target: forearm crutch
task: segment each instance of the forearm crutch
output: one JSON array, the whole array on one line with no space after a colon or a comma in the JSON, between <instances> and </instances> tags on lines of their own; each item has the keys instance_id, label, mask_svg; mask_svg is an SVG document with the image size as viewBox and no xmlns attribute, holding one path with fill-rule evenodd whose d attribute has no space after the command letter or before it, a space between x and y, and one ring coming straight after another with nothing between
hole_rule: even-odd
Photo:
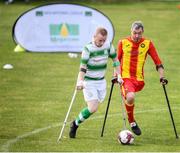
<instances>
[{"instance_id":1,"label":"forearm crutch","mask_svg":"<svg viewBox=\"0 0 180 153\"><path fill-rule=\"evenodd\" d=\"M102 129L101 136L102 138L103 136L105 126L108 113L110 103L113 90L113 88L115 83L112 78L111 82L112 82L109 96L107 106L105 115Z\"/></svg>"},{"instance_id":2,"label":"forearm crutch","mask_svg":"<svg viewBox=\"0 0 180 153\"><path fill-rule=\"evenodd\" d=\"M177 133L176 128L174 121L173 116L170 105L168 97L166 90L166 88L164 84L162 84L164 92L168 106L169 111L172 123L173 126L176 139L178 139L179 138Z\"/></svg>"},{"instance_id":3,"label":"forearm crutch","mask_svg":"<svg viewBox=\"0 0 180 153\"><path fill-rule=\"evenodd\" d=\"M124 86L120 85L121 99L122 115L123 123L123 130L126 130L127 129L126 124L126 119L125 106L125 99L123 93L123 87Z\"/></svg>"},{"instance_id":4,"label":"forearm crutch","mask_svg":"<svg viewBox=\"0 0 180 153\"><path fill-rule=\"evenodd\" d=\"M62 127L57 141L58 143L61 139L64 131L65 126L67 122L68 117L72 107L73 103L74 103L77 91L76 87L74 91L74 92L70 105L67 113Z\"/></svg>"}]
</instances>

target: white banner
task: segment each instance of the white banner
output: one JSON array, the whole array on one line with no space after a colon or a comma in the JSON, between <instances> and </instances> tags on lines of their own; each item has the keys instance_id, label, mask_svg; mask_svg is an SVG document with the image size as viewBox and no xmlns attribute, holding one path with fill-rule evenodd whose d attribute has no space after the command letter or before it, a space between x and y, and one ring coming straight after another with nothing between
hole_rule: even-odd
<instances>
[{"instance_id":1,"label":"white banner","mask_svg":"<svg viewBox=\"0 0 180 153\"><path fill-rule=\"evenodd\" d=\"M21 45L24 48L29 51L36 52L81 52L84 45L91 41L96 28L100 26L105 27L108 31L108 37L111 42L114 36L114 29L112 24L110 20L104 14L97 10L92 8L80 5L72 4L68 4L54 3L56 4L51 4L37 7L30 10L21 15L16 21L13 28L13 36L16 43Z\"/></svg>"}]
</instances>

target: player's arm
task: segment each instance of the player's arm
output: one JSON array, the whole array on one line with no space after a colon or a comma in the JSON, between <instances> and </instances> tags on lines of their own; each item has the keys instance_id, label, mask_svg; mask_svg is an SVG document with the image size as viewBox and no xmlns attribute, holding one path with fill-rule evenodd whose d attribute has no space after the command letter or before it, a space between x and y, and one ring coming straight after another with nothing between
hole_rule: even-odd
<instances>
[{"instance_id":1,"label":"player's arm","mask_svg":"<svg viewBox=\"0 0 180 153\"><path fill-rule=\"evenodd\" d=\"M76 86L78 90L81 90L85 87L83 85L84 77L86 73L87 69L85 65L80 65L80 69L79 72Z\"/></svg>"},{"instance_id":2,"label":"player's arm","mask_svg":"<svg viewBox=\"0 0 180 153\"><path fill-rule=\"evenodd\" d=\"M164 72L164 67L162 63L156 50L152 42L150 42L149 53L154 62L156 66L156 70L158 71L160 80L160 83L165 84L169 83L168 82L168 81L169 80L165 79Z\"/></svg>"},{"instance_id":3,"label":"player's arm","mask_svg":"<svg viewBox=\"0 0 180 153\"><path fill-rule=\"evenodd\" d=\"M117 57L120 62L121 62L123 50L122 49L122 41L119 41L117 47Z\"/></svg>"},{"instance_id":4,"label":"player's arm","mask_svg":"<svg viewBox=\"0 0 180 153\"><path fill-rule=\"evenodd\" d=\"M123 82L122 77L121 79L120 67L120 63L117 57L116 51L115 50L113 46L114 45L111 45L110 54L111 59L112 57L113 63L114 71L116 78L115 77L114 82L116 82L116 79L118 83L122 84Z\"/></svg>"},{"instance_id":5,"label":"player's arm","mask_svg":"<svg viewBox=\"0 0 180 153\"><path fill-rule=\"evenodd\" d=\"M169 81L165 78L164 73L164 69L163 65L157 65L156 68L159 73L160 79L160 83L164 84L165 86L168 82Z\"/></svg>"},{"instance_id":6,"label":"player's arm","mask_svg":"<svg viewBox=\"0 0 180 153\"><path fill-rule=\"evenodd\" d=\"M113 59L113 65L115 74L113 75L115 75L114 82L116 82L117 80L118 83L123 84L123 82L120 71L120 63L118 59L117 58L117 57Z\"/></svg>"},{"instance_id":7,"label":"player's arm","mask_svg":"<svg viewBox=\"0 0 180 153\"><path fill-rule=\"evenodd\" d=\"M85 47L83 51L82 52L80 64L80 67L78 76L77 81L77 85L76 86L78 90L81 90L85 87L83 85L84 77L86 73L87 69L87 65L89 58L89 52L87 48Z\"/></svg>"}]
</instances>

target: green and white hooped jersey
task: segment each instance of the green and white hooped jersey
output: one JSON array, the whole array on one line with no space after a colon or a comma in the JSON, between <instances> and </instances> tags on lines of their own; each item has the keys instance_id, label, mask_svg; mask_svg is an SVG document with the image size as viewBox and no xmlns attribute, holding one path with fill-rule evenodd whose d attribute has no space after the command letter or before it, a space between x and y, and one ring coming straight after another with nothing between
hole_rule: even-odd
<instances>
[{"instance_id":1,"label":"green and white hooped jersey","mask_svg":"<svg viewBox=\"0 0 180 153\"><path fill-rule=\"evenodd\" d=\"M87 71L85 75L85 80L100 80L104 79L105 74L108 60L108 57L112 58L113 60L116 56L116 52L113 46L110 42L106 41L102 47L98 47L92 42L86 45L83 50L82 52L81 59L81 65L85 65L87 67Z\"/></svg>"}]
</instances>

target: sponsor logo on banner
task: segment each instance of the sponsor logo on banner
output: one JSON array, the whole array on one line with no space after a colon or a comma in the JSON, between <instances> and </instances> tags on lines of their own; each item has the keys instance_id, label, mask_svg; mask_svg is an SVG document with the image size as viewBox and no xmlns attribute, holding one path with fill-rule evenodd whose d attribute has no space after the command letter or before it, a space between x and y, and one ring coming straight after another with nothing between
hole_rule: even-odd
<instances>
[{"instance_id":1,"label":"sponsor logo on banner","mask_svg":"<svg viewBox=\"0 0 180 153\"><path fill-rule=\"evenodd\" d=\"M81 52L84 46L88 43L92 41L92 38L97 27L101 26L105 27L108 31L108 38L111 43L114 37L114 28L111 22L108 17L101 12L93 8L81 5L73 4L55 3L53 4L45 5L37 7L27 11L20 16L16 21L13 27L13 37L16 43L22 46L25 50L35 52Z\"/></svg>"},{"instance_id":2,"label":"sponsor logo on banner","mask_svg":"<svg viewBox=\"0 0 180 153\"><path fill-rule=\"evenodd\" d=\"M43 16L43 12L41 11L36 11L36 16Z\"/></svg>"},{"instance_id":3,"label":"sponsor logo on banner","mask_svg":"<svg viewBox=\"0 0 180 153\"><path fill-rule=\"evenodd\" d=\"M66 23L62 23L60 24L50 24L49 26L50 34L50 38L52 42L56 42L69 41L69 42L74 41L79 41L79 25L77 24L70 24Z\"/></svg>"}]
</instances>

